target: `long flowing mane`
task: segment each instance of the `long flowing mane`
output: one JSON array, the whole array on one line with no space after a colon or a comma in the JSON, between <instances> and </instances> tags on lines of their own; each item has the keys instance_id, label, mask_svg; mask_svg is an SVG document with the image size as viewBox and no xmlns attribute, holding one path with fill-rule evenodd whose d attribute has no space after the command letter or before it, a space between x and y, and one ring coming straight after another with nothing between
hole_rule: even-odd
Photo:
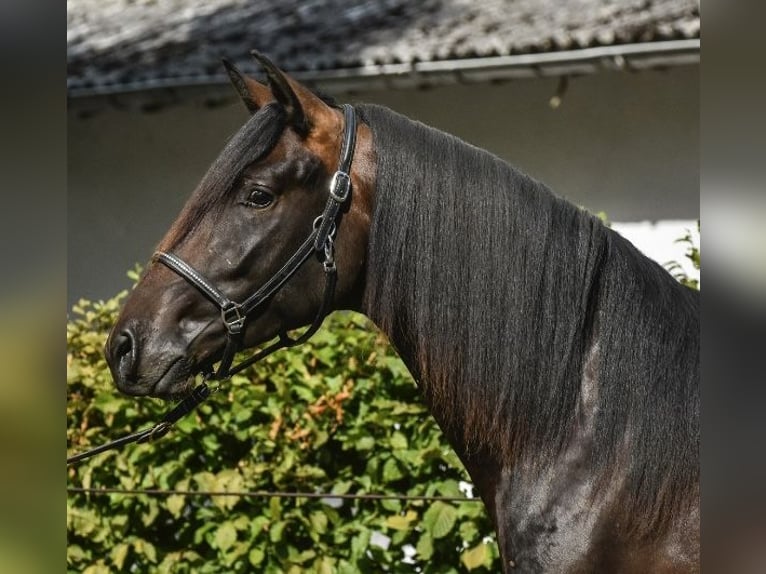
<instances>
[{"instance_id":1,"label":"long flowing mane","mask_svg":"<svg viewBox=\"0 0 766 574\"><path fill-rule=\"evenodd\" d=\"M384 329L415 370L414 375L432 409L439 412L445 431L459 438L468 451L495 445L495 453L509 463L552 460L566 445L574 429L587 353L598 344L594 469L605 472L619 464L629 465L628 488L630 508L642 517L646 528L662 528L661 516L672 517L698 483L699 400L697 391L699 355L698 294L676 283L669 274L594 217L553 194L549 189L487 152L378 106L358 106L359 113L372 129L377 156L376 201L370 241L365 312ZM617 453L627 449L630 459L617 462Z\"/></svg>"}]
</instances>

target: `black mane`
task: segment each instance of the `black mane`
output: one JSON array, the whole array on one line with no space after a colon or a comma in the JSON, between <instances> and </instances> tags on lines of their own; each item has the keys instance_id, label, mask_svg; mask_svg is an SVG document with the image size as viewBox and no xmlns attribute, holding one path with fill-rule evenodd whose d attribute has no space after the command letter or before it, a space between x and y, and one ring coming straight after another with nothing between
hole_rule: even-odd
<instances>
[{"instance_id":1,"label":"black mane","mask_svg":"<svg viewBox=\"0 0 766 574\"><path fill-rule=\"evenodd\" d=\"M372 130L377 157L376 201L370 241L365 312L392 337L394 343L416 369L414 375L449 434L458 438L469 452L495 445L495 454L507 461L549 461L561 451L574 430L586 354L596 340L599 347L595 469L605 472L619 464L629 465L629 499L647 529L663 526L657 516L672 517L698 482L699 403L698 390L699 333L698 294L678 284L668 273L595 217L554 195L550 190L487 152L377 106L359 106L358 111ZM615 455L627 444L630 460L618 462Z\"/></svg>"}]
</instances>

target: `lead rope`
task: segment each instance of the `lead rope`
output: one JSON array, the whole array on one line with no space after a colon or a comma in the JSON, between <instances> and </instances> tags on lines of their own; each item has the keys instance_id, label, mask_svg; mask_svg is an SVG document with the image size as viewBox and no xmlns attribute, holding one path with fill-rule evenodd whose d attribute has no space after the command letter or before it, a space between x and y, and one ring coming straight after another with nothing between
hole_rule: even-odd
<instances>
[{"instance_id":1,"label":"lead rope","mask_svg":"<svg viewBox=\"0 0 766 574\"><path fill-rule=\"evenodd\" d=\"M157 423L151 427L133 433L86 451L77 454L67 458L67 465L76 463L106 451L118 448L134 442L138 443L151 442L165 435L177 421L191 412L207 399L214 391L205 383L211 375L205 374L201 383L191 391L189 395L177 404Z\"/></svg>"},{"instance_id":2,"label":"lead rope","mask_svg":"<svg viewBox=\"0 0 766 574\"><path fill-rule=\"evenodd\" d=\"M294 340L284 333L280 334L278 340L231 368L231 363L236 352L236 345L227 343L218 371L214 374L210 372L204 374L202 382L185 398L174 406L159 422L152 426L67 458L67 465L74 464L106 451L120 448L128 444L151 442L166 435L176 422L194 410L220 388L220 383L229 379L234 375L280 349L294 347L307 341L320 327L328 313L333 299L337 274L334 268L329 270L325 266L325 295L313 322L309 328ZM206 384L211 378L219 383L213 390Z\"/></svg>"}]
</instances>

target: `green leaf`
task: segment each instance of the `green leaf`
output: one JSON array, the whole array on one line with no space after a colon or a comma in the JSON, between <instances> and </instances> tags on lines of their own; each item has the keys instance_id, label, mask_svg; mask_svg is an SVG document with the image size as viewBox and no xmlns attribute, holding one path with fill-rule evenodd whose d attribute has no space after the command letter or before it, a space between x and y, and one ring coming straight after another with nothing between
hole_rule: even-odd
<instances>
[{"instance_id":1,"label":"green leaf","mask_svg":"<svg viewBox=\"0 0 766 574\"><path fill-rule=\"evenodd\" d=\"M341 481L335 483L332 488L331 491L332 494L344 494L348 493L353 483L350 481Z\"/></svg>"},{"instance_id":2,"label":"green leaf","mask_svg":"<svg viewBox=\"0 0 766 574\"><path fill-rule=\"evenodd\" d=\"M423 517L423 524L430 532L433 538L437 539L445 537L452 529L455 523L457 516L457 512L453 506L441 501L435 501L425 513Z\"/></svg>"},{"instance_id":3,"label":"green leaf","mask_svg":"<svg viewBox=\"0 0 766 574\"><path fill-rule=\"evenodd\" d=\"M417 519L417 512L410 510L404 515L392 515L387 518L385 524L390 528L397 530L408 530L413 520Z\"/></svg>"},{"instance_id":4,"label":"green leaf","mask_svg":"<svg viewBox=\"0 0 766 574\"><path fill-rule=\"evenodd\" d=\"M196 545L198 545L206 538L206 534L218 526L213 522L202 523L204 524L194 531L193 542Z\"/></svg>"},{"instance_id":5,"label":"green leaf","mask_svg":"<svg viewBox=\"0 0 766 574\"><path fill-rule=\"evenodd\" d=\"M123 407L123 402L120 397L115 396L114 393L104 392L98 394L92 404L94 408L96 408L105 414L114 414L120 411Z\"/></svg>"},{"instance_id":6,"label":"green leaf","mask_svg":"<svg viewBox=\"0 0 766 574\"><path fill-rule=\"evenodd\" d=\"M472 570L481 566L484 565L489 555L487 549L487 545L482 542L472 549L464 551L461 556L461 560L468 570Z\"/></svg>"},{"instance_id":7,"label":"green leaf","mask_svg":"<svg viewBox=\"0 0 766 574\"><path fill-rule=\"evenodd\" d=\"M315 532L321 534L327 531L327 527L328 522L327 515L323 512L319 511L315 511L310 514L310 521L311 525Z\"/></svg>"},{"instance_id":8,"label":"green leaf","mask_svg":"<svg viewBox=\"0 0 766 574\"><path fill-rule=\"evenodd\" d=\"M276 497L271 497L269 501L269 515L272 520L276 520L281 517L282 511L282 503L280 498Z\"/></svg>"},{"instance_id":9,"label":"green leaf","mask_svg":"<svg viewBox=\"0 0 766 574\"><path fill-rule=\"evenodd\" d=\"M166 506L168 510L173 516L175 518L179 518L183 509L185 505L185 495L174 495L176 494L168 496L166 500Z\"/></svg>"},{"instance_id":10,"label":"green leaf","mask_svg":"<svg viewBox=\"0 0 766 574\"><path fill-rule=\"evenodd\" d=\"M476 525L473 521L465 521L460 524L459 531L461 539L467 542L471 542L477 537L478 533L478 529Z\"/></svg>"},{"instance_id":11,"label":"green leaf","mask_svg":"<svg viewBox=\"0 0 766 574\"><path fill-rule=\"evenodd\" d=\"M334 574L335 570L334 565L334 560L328 556L323 556L315 562L314 566L316 574Z\"/></svg>"},{"instance_id":12,"label":"green leaf","mask_svg":"<svg viewBox=\"0 0 766 574\"><path fill-rule=\"evenodd\" d=\"M67 563L80 562L89 558L82 548L78 545L73 544L69 544L67 547Z\"/></svg>"},{"instance_id":13,"label":"green leaf","mask_svg":"<svg viewBox=\"0 0 766 574\"><path fill-rule=\"evenodd\" d=\"M365 436L357 440L355 446L356 450L360 451L371 450L375 445L375 441L373 437Z\"/></svg>"},{"instance_id":14,"label":"green leaf","mask_svg":"<svg viewBox=\"0 0 766 574\"><path fill-rule=\"evenodd\" d=\"M269 537L271 542L275 543L281 541L282 537L282 533L287 523L283 521L279 521L272 524L269 530Z\"/></svg>"},{"instance_id":15,"label":"green leaf","mask_svg":"<svg viewBox=\"0 0 766 574\"><path fill-rule=\"evenodd\" d=\"M371 534L370 530L364 530L352 538L351 545L351 557L355 562L362 556L363 556L369 546Z\"/></svg>"},{"instance_id":16,"label":"green leaf","mask_svg":"<svg viewBox=\"0 0 766 574\"><path fill-rule=\"evenodd\" d=\"M385 510L398 513L402 508L402 501L395 499L383 499L380 503Z\"/></svg>"},{"instance_id":17,"label":"green leaf","mask_svg":"<svg viewBox=\"0 0 766 574\"><path fill-rule=\"evenodd\" d=\"M234 418L235 422L240 423L246 422L252 415L252 410L245 408L240 408L236 413Z\"/></svg>"},{"instance_id":18,"label":"green leaf","mask_svg":"<svg viewBox=\"0 0 766 574\"><path fill-rule=\"evenodd\" d=\"M436 485L436 491L442 496L452 497L456 497L463 496L463 492L461 492L458 481L453 479L441 481Z\"/></svg>"},{"instance_id":19,"label":"green leaf","mask_svg":"<svg viewBox=\"0 0 766 574\"><path fill-rule=\"evenodd\" d=\"M419 557L424 560L428 560L432 557L433 553L433 540L431 536L428 532L423 532L420 537L416 547L416 550Z\"/></svg>"},{"instance_id":20,"label":"green leaf","mask_svg":"<svg viewBox=\"0 0 766 574\"><path fill-rule=\"evenodd\" d=\"M133 547L136 552L141 555L145 556L149 561L153 563L157 561L156 550L153 544L147 541L142 539L138 539L133 542Z\"/></svg>"},{"instance_id":21,"label":"green leaf","mask_svg":"<svg viewBox=\"0 0 766 574\"><path fill-rule=\"evenodd\" d=\"M231 547L236 541L237 537L237 532L235 526L229 521L225 521L216 530L214 537L214 543L217 548L223 551L225 551Z\"/></svg>"},{"instance_id":22,"label":"green leaf","mask_svg":"<svg viewBox=\"0 0 766 574\"><path fill-rule=\"evenodd\" d=\"M398 461L394 458L388 458L384 464L383 469L383 481L388 483L401 479L404 475L399 465Z\"/></svg>"},{"instance_id":23,"label":"green leaf","mask_svg":"<svg viewBox=\"0 0 766 574\"><path fill-rule=\"evenodd\" d=\"M98 563L91 565L84 570L83 570L82 574L110 574L109 568L100 560Z\"/></svg>"},{"instance_id":24,"label":"green leaf","mask_svg":"<svg viewBox=\"0 0 766 574\"><path fill-rule=\"evenodd\" d=\"M159 507L158 503L156 499L150 499L147 504L147 511L142 514L142 522L144 526L150 526L155 520L159 514Z\"/></svg>"},{"instance_id":25,"label":"green leaf","mask_svg":"<svg viewBox=\"0 0 766 574\"><path fill-rule=\"evenodd\" d=\"M403 434L398 432L394 432L390 440L390 444L393 449L408 449L408 442L406 438Z\"/></svg>"},{"instance_id":26,"label":"green leaf","mask_svg":"<svg viewBox=\"0 0 766 574\"><path fill-rule=\"evenodd\" d=\"M261 515L254 518L249 521L249 526L250 536L254 539L261 535L264 532L268 530L268 526L269 520L267 517Z\"/></svg>"},{"instance_id":27,"label":"green leaf","mask_svg":"<svg viewBox=\"0 0 766 574\"><path fill-rule=\"evenodd\" d=\"M129 550L130 545L126 543L120 543L115 546L112 550L110 554L111 561L115 565L118 570L122 569Z\"/></svg>"},{"instance_id":28,"label":"green leaf","mask_svg":"<svg viewBox=\"0 0 766 574\"><path fill-rule=\"evenodd\" d=\"M318 430L314 439L313 448L317 448L322 446L329 440L330 436L328 432L322 430Z\"/></svg>"},{"instance_id":29,"label":"green leaf","mask_svg":"<svg viewBox=\"0 0 766 574\"><path fill-rule=\"evenodd\" d=\"M313 549L309 549L302 552L291 558L292 561L299 564L303 564L308 561L316 557L316 553Z\"/></svg>"},{"instance_id":30,"label":"green leaf","mask_svg":"<svg viewBox=\"0 0 766 574\"><path fill-rule=\"evenodd\" d=\"M248 555L248 560L251 565L256 567L260 565L263 561L265 557L265 552L261 548L258 547L251 549Z\"/></svg>"}]
</instances>

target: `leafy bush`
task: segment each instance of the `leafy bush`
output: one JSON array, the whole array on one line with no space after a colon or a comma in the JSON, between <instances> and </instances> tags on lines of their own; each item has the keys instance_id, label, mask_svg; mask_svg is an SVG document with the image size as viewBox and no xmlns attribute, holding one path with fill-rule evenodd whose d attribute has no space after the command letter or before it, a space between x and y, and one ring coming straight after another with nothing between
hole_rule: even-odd
<instances>
[{"instance_id":1,"label":"leafy bush","mask_svg":"<svg viewBox=\"0 0 766 574\"><path fill-rule=\"evenodd\" d=\"M362 316L337 312L306 346L276 354L223 385L221 391L160 441L105 453L67 470L69 486L220 491L286 491L348 493L405 493L413 495L461 496L459 482L468 480L465 472L420 399L415 383L383 337ZM265 497L99 494L69 493L67 505L68 571L92 574L111 572L315 572L319 573L500 571L490 523L481 502L297 499ZM67 438L70 452L80 451L158 421L168 405L155 400L123 397L116 392L101 352L109 327L114 322L122 295L105 302L79 302L67 327L68 371Z\"/></svg>"},{"instance_id":2,"label":"leafy bush","mask_svg":"<svg viewBox=\"0 0 766 574\"><path fill-rule=\"evenodd\" d=\"M695 243L692 232L688 230L683 236L676 240L676 243L686 244L686 251L685 256L696 270L701 270L700 245ZM698 279L689 276L678 262L672 261L665 265L666 269L681 283L691 288L699 290L700 286ZM700 222L698 219L697 224L697 231L700 232Z\"/></svg>"},{"instance_id":3,"label":"leafy bush","mask_svg":"<svg viewBox=\"0 0 766 574\"><path fill-rule=\"evenodd\" d=\"M418 390L401 361L367 319L351 313L335 313L307 345L276 354L223 384L222 392L176 426L167 437L154 444L143 444L105 453L67 470L70 486L239 492L243 491L359 493L401 493L430 496L461 496L460 482L469 478L422 402ZM215 573L219 572L318 573L394 572L453 573L461 571L494 572L501 570L491 526L481 502L358 500L223 496L94 494L71 493L67 500L68 570L88 574L119 572ZM70 451L81 451L157 421L169 406L156 400L125 398L116 392L102 354L107 332L115 320L123 293L106 302L80 301L67 325L68 369L67 439ZM699 269L699 249L689 236L679 239L689 245L687 255ZM699 288L676 263L667 267L682 283Z\"/></svg>"}]
</instances>

